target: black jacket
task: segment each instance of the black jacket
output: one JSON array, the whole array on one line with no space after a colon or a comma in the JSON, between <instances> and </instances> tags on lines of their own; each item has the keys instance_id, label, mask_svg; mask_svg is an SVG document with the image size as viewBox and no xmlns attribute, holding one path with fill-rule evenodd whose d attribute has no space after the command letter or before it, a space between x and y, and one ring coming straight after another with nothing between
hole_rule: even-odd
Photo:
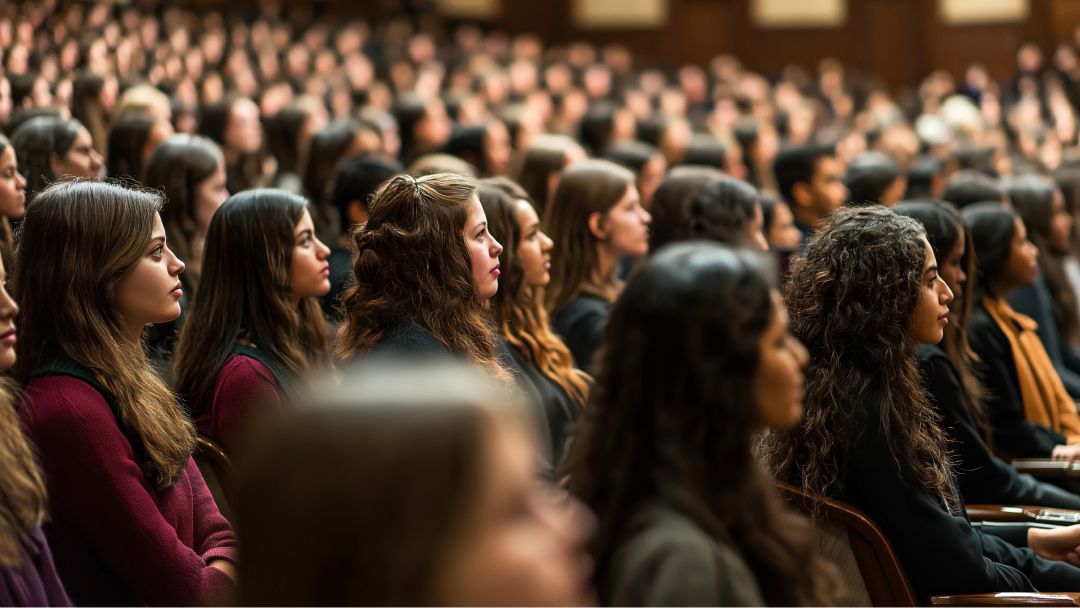
<instances>
[{"instance_id":1,"label":"black jacket","mask_svg":"<svg viewBox=\"0 0 1080 608\"><path fill-rule=\"evenodd\" d=\"M966 517L961 497L955 496L957 506L952 511L940 497L932 495L919 484L914 469L893 454L888 445L886 432L882 424L881 386L872 383L867 389L841 391L850 402L844 409L854 413L849 420L852 445L832 447L848 451L838 498L863 511L878 524L890 541L920 601L926 604L929 596L999 592L1062 591L1080 589L1080 568L1039 558L1030 549L1018 547L983 530L973 528ZM1022 534L1010 539L1017 544L1024 544L1026 533Z\"/></svg>"},{"instance_id":2,"label":"black jacket","mask_svg":"<svg viewBox=\"0 0 1080 608\"><path fill-rule=\"evenodd\" d=\"M1061 337L1053 311L1053 299L1045 280L1044 276L1040 273L1035 283L1028 287L1014 291L1009 298L1009 303L1015 311L1030 317L1039 325L1035 331L1046 350L1068 393L1075 398L1080 397L1080 360Z\"/></svg>"},{"instance_id":3,"label":"black jacket","mask_svg":"<svg viewBox=\"0 0 1080 608\"><path fill-rule=\"evenodd\" d=\"M515 348L506 343L506 348L512 359L508 365L516 375L520 375L527 379L531 388L533 397L538 401L542 410L547 430L546 435L550 438L552 461L555 466L559 466L567 454L574 434L574 426L583 410L583 404L573 398L557 383L543 374L533 361Z\"/></svg>"},{"instance_id":4,"label":"black jacket","mask_svg":"<svg viewBox=\"0 0 1080 608\"><path fill-rule=\"evenodd\" d=\"M1023 474L993 455L986 444L983 429L974 420L966 405L965 397L959 376L945 352L935 345L921 345L916 352L932 405L942 417L941 425L950 442L950 450L953 454L958 485L964 501L971 504L1027 505L1066 509L1080 509L1080 497L1053 485L1040 482L1031 476Z\"/></svg>"},{"instance_id":5,"label":"black jacket","mask_svg":"<svg viewBox=\"0 0 1080 608\"><path fill-rule=\"evenodd\" d=\"M985 405L988 413L988 422L996 445L1021 457L1036 458L1049 458L1055 446L1066 444L1067 440L1063 435L1027 419L1011 346L1005 334L990 315L980 300L972 306L972 316L968 330L969 343L979 359L976 369L988 392Z\"/></svg>"},{"instance_id":6,"label":"black jacket","mask_svg":"<svg viewBox=\"0 0 1080 608\"><path fill-rule=\"evenodd\" d=\"M608 319L611 303L599 295L583 292L565 307L552 315L551 320L552 329L561 337L571 352L577 367L589 371L593 354L599 345L602 331Z\"/></svg>"}]
</instances>

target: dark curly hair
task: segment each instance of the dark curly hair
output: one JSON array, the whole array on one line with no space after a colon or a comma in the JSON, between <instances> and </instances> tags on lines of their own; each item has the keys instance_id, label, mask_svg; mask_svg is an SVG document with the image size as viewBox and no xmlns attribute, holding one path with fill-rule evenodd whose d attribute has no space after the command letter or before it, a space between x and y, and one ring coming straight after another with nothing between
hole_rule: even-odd
<instances>
[{"instance_id":1,"label":"dark curly hair","mask_svg":"<svg viewBox=\"0 0 1080 608\"><path fill-rule=\"evenodd\" d=\"M771 432L763 435L761 447L768 465L779 480L792 481L814 495L845 498L844 475L860 429L851 424L863 410L863 399L872 389L880 391L881 421L896 461L910 464L921 487L951 503L954 499L948 480L952 465L937 417L929 404L915 357L916 340L910 335L910 321L920 298L925 256L925 231L918 221L879 207L845 208L827 220L810 243L806 257L794 261L783 291L792 319L792 332L809 350L804 420L788 432Z\"/></svg>"},{"instance_id":2,"label":"dark curly hair","mask_svg":"<svg viewBox=\"0 0 1080 608\"><path fill-rule=\"evenodd\" d=\"M647 500L659 498L689 518L714 539L737 549L755 573L768 605L829 605L836 590L830 568L817 554L805 520L786 511L751 453L752 437L761 422L753 383L759 360L759 340L775 314L769 270L757 254L732 250L711 242L676 244L654 255L633 277L611 314L599 360L597 380L568 461L570 491L595 511L601 524L594 548L601 595L605 594L605 578L634 509Z\"/></svg>"},{"instance_id":3,"label":"dark curly hair","mask_svg":"<svg viewBox=\"0 0 1080 608\"><path fill-rule=\"evenodd\" d=\"M399 176L391 180L378 191L369 205L369 221L353 227L349 235L353 258L354 280L342 295L341 308L344 320L338 334L336 350L338 356L351 359L368 351L399 323L408 322L420 323L450 350L487 369L498 377L506 378L505 372L498 364L495 353L495 331L488 320L487 303L478 299L464 227L476 198L476 182L459 175L443 173L416 178Z\"/></svg>"}]
</instances>

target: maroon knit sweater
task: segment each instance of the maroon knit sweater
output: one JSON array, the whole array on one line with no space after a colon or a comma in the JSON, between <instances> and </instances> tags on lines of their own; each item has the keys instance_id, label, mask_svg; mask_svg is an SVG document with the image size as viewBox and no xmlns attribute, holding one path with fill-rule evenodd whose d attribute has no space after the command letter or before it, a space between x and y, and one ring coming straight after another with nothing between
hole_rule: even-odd
<instances>
[{"instance_id":1,"label":"maroon knit sweater","mask_svg":"<svg viewBox=\"0 0 1080 608\"><path fill-rule=\"evenodd\" d=\"M61 578L75 605L164 605L183 606L226 603L235 585L225 573L206 565L212 559L221 558L237 562L238 542L229 523L221 515L192 459L178 485L160 492L141 473L132 449L102 395L85 382L69 376L47 376L32 380L27 386L20 414L28 438L36 445L47 481L51 519L44 527Z\"/></svg>"},{"instance_id":2,"label":"maroon knit sweater","mask_svg":"<svg viewBox=\"0 0 1080 608\"><path fill-rule=\"evenodd\" d=\"M282 399L271 371L261 362L243 355L235 355L228 360L216 377L213 400L196 418L195 423L200 433L214 440L228 453L235 452L248 426L254 418L267 415L280 414L284 407Z\"/></svg>"}]
</instances>

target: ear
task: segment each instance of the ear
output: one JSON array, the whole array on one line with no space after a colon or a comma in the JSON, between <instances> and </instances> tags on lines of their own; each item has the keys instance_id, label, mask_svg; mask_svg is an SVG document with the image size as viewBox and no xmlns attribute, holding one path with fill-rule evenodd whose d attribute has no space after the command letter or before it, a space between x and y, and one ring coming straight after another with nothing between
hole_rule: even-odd
<instances>
[{"instance_id":1,"label":"ear","mask_svg":"<svg viewBox=\"0 0 1080 608\"><path fill-rule=\"evenodd\" d=\"M55 176L61 173L64 166L64 163L59 155L55 153L51 153L49 159L50 168Z\"/></svg>"},{"instance_id":2,"label":"ear","mask_svg":"<svg viewBox=\"0 0 1080 608\"><path fill-rule=\"evenodd\" d=\"M796 205L800 207L810 207L813 201L813 197L810 192L809 184L802 182L797 182L792 187L792 197Z\"/></svg>"},{"instance_id":3,"label":"ear","mask_svg":"<svg viewBox=\"0 0 1080 608\"><path fill-rule=\"evenodd\" d=\"M348 221L352 224L357 224L366 223L368 219L368 215L366 210L359 200L355 200L350 202L347 208Z\"/></svg>"},{"instance_id":4,"label":"ear","mask_svg":"<svg viewBox=\"0 0 1080 608\"><path fill-rule=\"evenodd\" d=\"M588 217L588 226L590 231L595 237L601 241L603 241L607 239L606 233L602 225L603 223L603 213L595 212Z\"/></svg>"}]
</instances>

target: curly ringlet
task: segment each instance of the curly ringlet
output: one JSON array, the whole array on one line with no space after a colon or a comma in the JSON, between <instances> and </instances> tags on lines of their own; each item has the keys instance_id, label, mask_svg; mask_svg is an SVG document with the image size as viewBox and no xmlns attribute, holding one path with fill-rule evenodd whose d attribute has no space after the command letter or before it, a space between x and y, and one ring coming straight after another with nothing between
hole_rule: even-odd
<instances>
[{"instance_id":1,"label":"curly ringlet","mask_svg":"<svg viewBox=\"0 0 1080 608\"><path fill-rule=\"evenodd\" d=\"M879 207L844 209L825 221L810 244L805 258L795 260L783 291L791 318L792 333L806 345L811 357L806 373L805 414L800 424L785 433L766 433L761 444L767 463L779 480L801 480L802 488L816 495L844 497L843 477L849 454L861 430L850 425L862 406L862 396L871 384L881 386L882 420L892 455L914 468L917 480L930 494L954 502L948 479L952 464L938 420L927 399L914 354L917 342L910 334L910 322L919 301L925 261L925 231L918 221Z\"/></svg>"},{"instance_id":2,"label":"curly ringlet","mask_svg":"<svg viewBox=\"0 0 1080 608\"><path fill-rule=\"evenodd\" d=\"M443 173L416 178L404 175L392 179L376 193L370 204L368 221L353 228L349 235L353 252L354 279L342 296L341 306L344 322L338 334L336 353L343 358L353 358L368 351L399 323L420 323L452 352L462 355L501 378L506 376L496 359L493 328L486 312L487 303L479 299L464 228L476 199L476 182L460 175Z\"/></svg>"},{"instance_id":3,"label":"curly ringlet","mask_svg":"<svg viewBox=\"0 0 1080 608\"><path fill-rule=\"evenodd\" d=\"M196 429L151 364L140 344L132 343L127 336L128 328L114 304L118 286L145 254L163 201L159 194L100 180L76 180L50 185L30 202L20 228L10 284L12 296L23 307L18 327L19 357L12 373L25 386L35 371L65 356L89 369L101 385L115 396L121 428L140 438L146 453L140 465L145 476L160 490L177 485L196 445ZM56 296L62 287L63 297Z\"/></svg>"}]
</instances>

